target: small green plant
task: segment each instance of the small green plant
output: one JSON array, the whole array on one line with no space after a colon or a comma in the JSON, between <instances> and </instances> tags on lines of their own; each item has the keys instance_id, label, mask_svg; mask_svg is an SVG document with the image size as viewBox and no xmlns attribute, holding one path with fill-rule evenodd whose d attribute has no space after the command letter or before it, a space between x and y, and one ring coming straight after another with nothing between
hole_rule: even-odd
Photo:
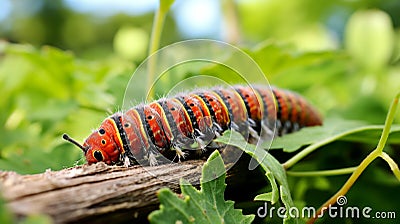
<instances>
[{"instance_id":1,"label":"small green plant","mask_svg":"<svg viewBox=\"0 0 400 224\"><path fill-rule=\"evenodd\" d=\"M160 210L154 211L149 216L150 223L222 223L251 223L254 218L254 215L243 215L241 211L242 210L234 209L234 201L224 201L224 193L226 185L225 180L226 175L224 163L218 151L214 151L203 166L201 181L201 190L198 190L183 179L182 179L180 183L182 194L180 197L176 196L169 188L161 189L158 193L158 197L160 201Z\"/></svg>"}]
</instances>

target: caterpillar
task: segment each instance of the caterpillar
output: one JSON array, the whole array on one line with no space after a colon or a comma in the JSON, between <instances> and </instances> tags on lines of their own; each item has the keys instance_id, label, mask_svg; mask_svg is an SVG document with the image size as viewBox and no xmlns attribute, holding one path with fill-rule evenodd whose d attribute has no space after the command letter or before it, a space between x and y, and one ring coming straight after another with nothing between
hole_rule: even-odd
<instances>
[{"instance_id":1,"label":"caterpillar","mask_svg":"<svg viewBox=\"0 0 400 224\"><path fill-rule=\"evenodd\" d=\"M231 129L239 132L249 140L269 138L296 131L306 126L322 125L321 115L302 97L294 92L274 87L270 88L266 86L243 86L237 85L232 88L216 87L206 90L199 90L184 94L179 94L171 98L163 98L148 104L140 104L124 112L118 112L106 118L99 127L86 139L82 145L64 133L63 138L79 147L84 152L88 165L102 161L110 165L114 164L132 163L142 160L148 161L149 165L155 165L159 162L157 156L161 155L165 158L178 160L191 158L221 146L212 141L226 130Z\"/></svg>"}]
</instances>

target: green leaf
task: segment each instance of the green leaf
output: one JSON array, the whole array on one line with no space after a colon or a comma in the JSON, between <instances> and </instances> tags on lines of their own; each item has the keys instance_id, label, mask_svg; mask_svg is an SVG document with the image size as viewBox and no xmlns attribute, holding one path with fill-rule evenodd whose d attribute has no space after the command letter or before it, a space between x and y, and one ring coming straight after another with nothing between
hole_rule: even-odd
<instances>
[{"instance_id":1,"label":"green leaf","mask_svg":"<svg viewBox=\"0 0 400 224\"><path fill-rule=\"evenodd\" d=\"M258 195L254 198L254 200L259 201L270 201L274 200L272 198L272 192L269 192L265 193Z\"/></svg>"},{"instance_id":2,"label":"green leaf","mask_svg":"<svg viewBox=\"0 0 400 224\"><path fill-rule=\"evenodd\" d=\"M295 223L298 221L290 217L288 212L290 208L295 206L292 200L288 183L285 171L280 163L272 156L265 150L261 150L254 145L250 144L244 139L242 135L237 132L233 131L226 131L222 136L216 139L217 142L219 142L237 147L244 151L258 161L262 168L266 171L266 175L270 182L272 188L272 192L268 192L260 195L255 198L255 200L264 200L269 201L273 204L277 202L279 197L283 203L286 210L285 214L284 223Z\"/></svg>"},{"instance_id":3,"label":"green leaf","mask_svg":"<svg viewBox=\"0 0 400 224\"><path fill-rule=\"evenodd\" d=\"M13 215L12 214L7 208L4 199L0 197L0 223L13 223L14 219Z\"/></svg>"},{"instance_id":4,"label":"green leaf","mask_svg":"<svg viewBox=\"0 0 400 224\"><path fill-rule=\"evenodd\" d=\"M275 204L279 199L279 194L278 187L276 183L274 175L268 170L263 169L266 171L266 175L271 184L272 190L272 192L269 192L266 194L271 193L271 200L263 200L264 201L269 201L273 204ZM255 200L262 200L262 199L256 197ZM259 196L262 198L264 196ZM267 195L263 195L265 196ZM267 199L266 197L265 199Z\"/></svg>"},{"instance_id":5,"label":"green leaf","mask_svg":"<svg viewBox=\"0 0 400 224\"><path fill-rule=\"evenodd\" d=\"M158 197L160 201L160 210L154 211L149 215L150 223L251 223L254 218L254 215L243 215L240 209L234 209L234 201L224 201L224 191L226 186L225 181L225 169L223 161L218 151L213 152L202 169L201 188L200 192L186 181L182 179L180 183L183 199L181 199L169 189L165 188L160 190L158 193Z\"/></svg>"},{"instance_id":6,"label":"green leaf","mask_svg":"<svg viewBox=\"0 0 400 224\"><path fill-rule=\"evenodd\" d=\"M29 45L5 43L0 62L0 88L2 92L0 118L0 170L12 170L23 174L43 172L49 168L58 170L67 167L73 166L82 154L80 150L70 144L66 144L60 137L63 132L67 132L76 139L82 139L88 135L91 129L99 125L106 115L106 111L112 114L113 109L122 104L121 100L115 103L117 99L123 99L124 86L132 71L133 63L122 60L104 59L97 61L90 61L77 58L70 52L50 47L44 47L36 49ZM136 96L132 95L132 100Z\"/></svg>"},{"instance_id":7,"label":"green leaf","mask_svg":"<svg viewBox=\"0 0 400 224\"><path fill-rule=\"evenodd\" d=\"M293 152L299 149L303 146L313 144L319 144L324 145L339 139L349 141L369 143L376 143L383 129L383 125L368 125L364 122L344 120L332 119L325 122L323 126L310 127L304 128L297 132L279 137L274 140L270 148L273 149L282 149L287 152ZM393 125L391 129L391 134L389 140L390 143L400 143L400 125Z\"/></svg>"}]
</instances>

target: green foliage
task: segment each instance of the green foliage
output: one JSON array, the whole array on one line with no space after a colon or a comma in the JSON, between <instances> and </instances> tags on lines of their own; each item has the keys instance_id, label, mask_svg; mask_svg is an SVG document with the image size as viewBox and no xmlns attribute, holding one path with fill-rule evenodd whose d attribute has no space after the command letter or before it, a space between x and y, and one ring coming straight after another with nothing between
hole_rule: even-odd
<instances>
[{"instance_id":1,"label":"green foliage","mask_svg":"<svg viewBox=\"0 0 400 224\"><path fill-rule=\"evenodd\" d=\"M14 219L13 215L11 213L6 207L4 199L1 196L0 199L0 223L12 223Z\"/></svg>"},{"instance_id":2,"label":"green foliage","mask_svg":"<svg viewBox=\"0 0 400 224\"><path fill-rule=\"evenodd\" d=\"M242 210L234 209L234 202L224 200L225 182L225 176L226 178L224 163L218 151L215 151L208 159L203 168L201 180L201 189L200 191L195 188L186 181L182 179L180 183L182 194L180 197L176 195L169 189L162 189L157 193L160 201L160 210L154 211L149 216L150 223L236 223L251 223L254 218L254 215L243 215L241 211Z\"/></svg>"},{"instance_id":3,"label":"green foliage","mask_svg":"<svg viewBox=\"0 0 400 224\"><path fill-rule=\"evenodd\" d=\"M286 218L282 221L285 223L296 223L296 220L289 216L288 212L291 207L294 207L294 204L292 200L288 183L285 171L280 163L271 155L264 149L256 148L256 145L248 144L241 134L234 131L227 131L220 137L215 141L237 147L253 157L261 166L266 173L266 175L272 187L272 191L257 196L254 200L269 201L274 205L280 198L283 203L286 209L285 214Z\"/></svg>"},{"instance_id":4,"label":"green foliage","mask_svg":"<svg viewBox=\"0 0 400 224\"><path fill-rule=\"evenodd\" d=\"M121 80L127 80L130 76L125 76L133 66L123 61L108 60L93 62L76 59L70 52L65 52L48 46L38 50L28 45L19 45L2 43L0 49L3 56L0 62L0 87L2 91L0 121L0 170L12 170L22 173L35 173L42 172L48 169L59 169L70 166L76 163L81 155L81 151L70 145L64 143L61 139L61 133L66 132L75 137L82 138L105 117L107 111L114 111L117 103L116 97L122 98L123 89L113 89L108 83L117 83Z\"/></svg>"}]
</instances>

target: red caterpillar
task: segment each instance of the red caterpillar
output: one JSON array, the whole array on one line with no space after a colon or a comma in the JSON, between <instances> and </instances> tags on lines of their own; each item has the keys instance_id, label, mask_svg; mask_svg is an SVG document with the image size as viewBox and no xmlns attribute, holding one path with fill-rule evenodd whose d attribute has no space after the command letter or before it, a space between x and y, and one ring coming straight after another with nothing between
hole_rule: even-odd
<instances>
[{"instance_id":1,"label":"red caterpillar","mask_svg":"<svg viewBox=\"0 0 400 224\"><path fill-rule=\"evenodd\" d=\"M118 112L105 119L98 130L94 131L85 141L83 145L81 145L64 133L63 138L81 148L85 154L86 160L90 164L102 161L108 164L122 164L126 158L133 162L146 159L151 165L157 164L156 155L162 155L166 158L188 158L192 155L201 153L213 148L219 148L211 140L227 129L236 130L249 139L283 134L296 131L305 126L322 125L321 116L305 99L293 92L276 88L271 89L264 86L249 87L235 86L230 89L216 87L210 90L201 90L187 94L181 94L169 99L164 98L146 105L139 105L123 113Z\"/></svg>"}]
</instances>

